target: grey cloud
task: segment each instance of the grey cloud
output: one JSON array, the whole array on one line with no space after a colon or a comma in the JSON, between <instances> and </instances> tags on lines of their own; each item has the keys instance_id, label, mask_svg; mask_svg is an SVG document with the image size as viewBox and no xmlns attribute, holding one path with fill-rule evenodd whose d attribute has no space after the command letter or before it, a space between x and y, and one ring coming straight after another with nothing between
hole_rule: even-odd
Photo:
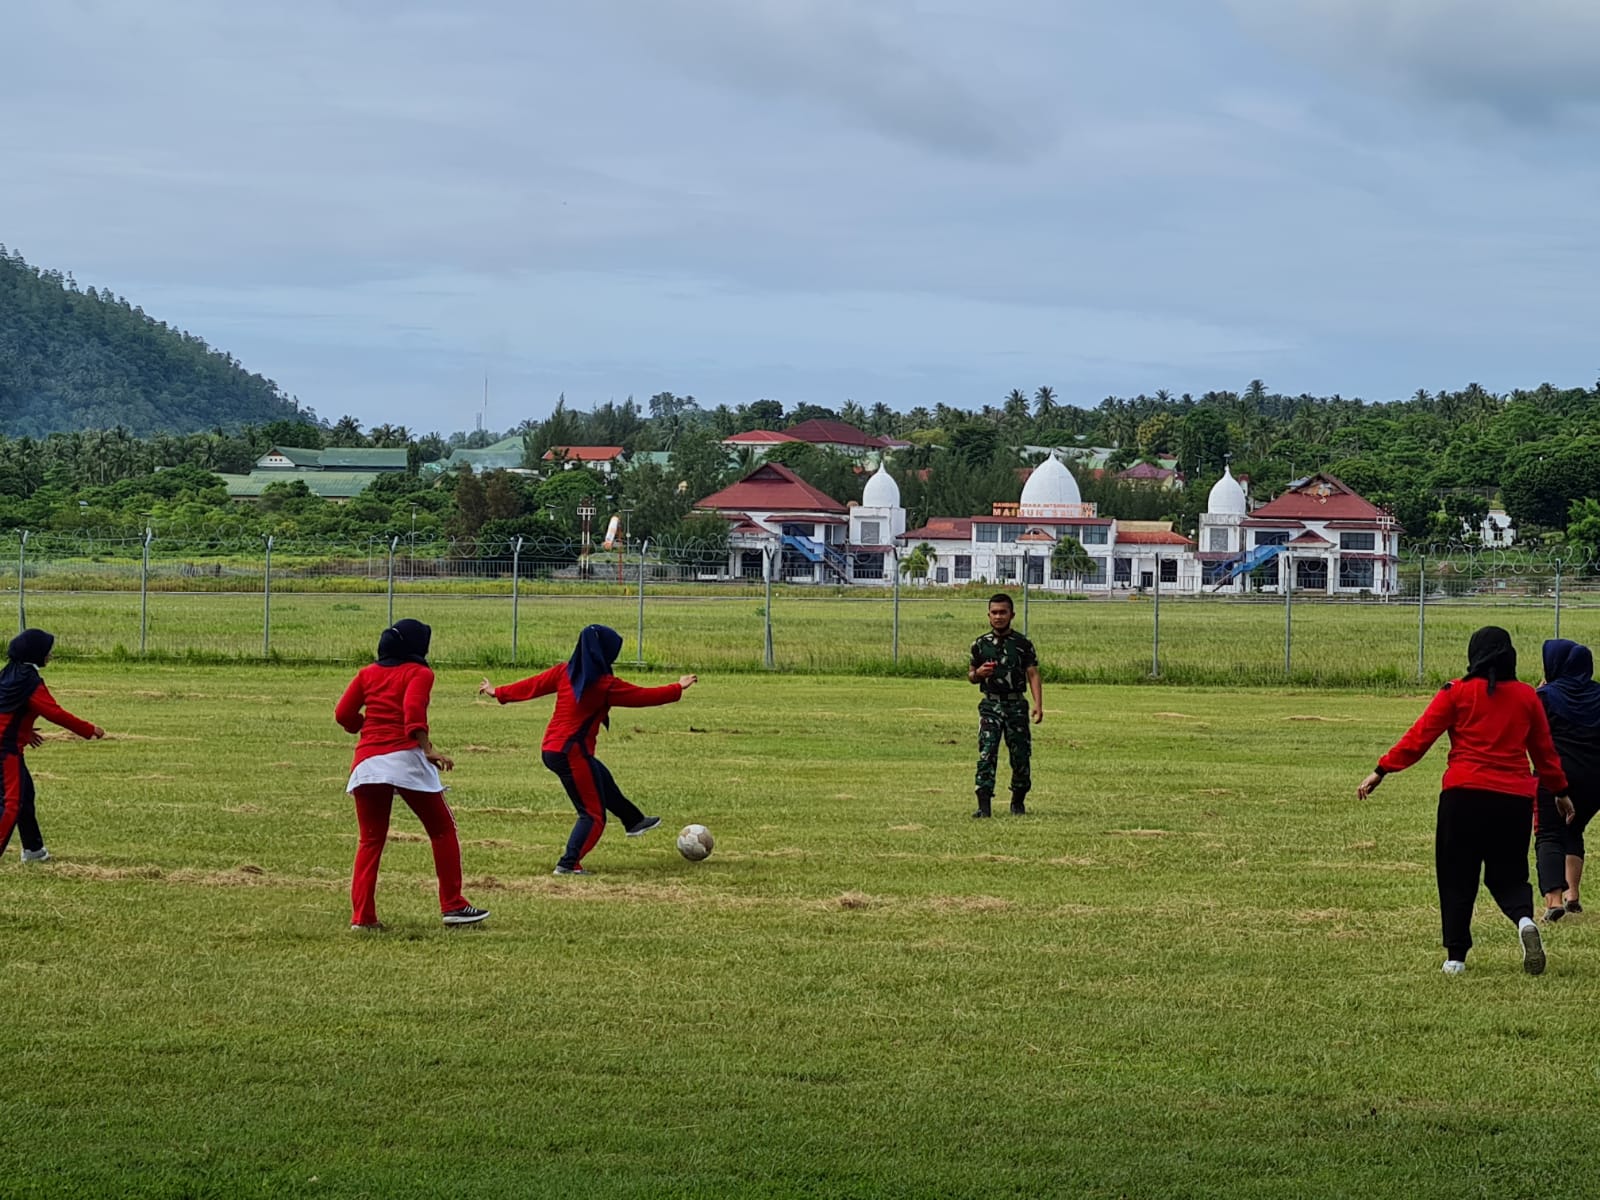
<instances>
[{"instance_id":1,"label":"grey cloud","mask_svg":"<svg viewBox=\"0 0 1600 1200\"><path fill-rule=\"evenodd\" d=\"M1246 29L1339 71L1401 84L1448 101L1482 105L1514 120L1549 120L1600 102L1600 5L1593 0L1225 0Z\"/></svg>"},{"instance_id":2,"label":"grey cloud","mask_svg":"<svg viewBox=\"0 0 1600 1200\"><path fill-rule=\"evenodd\" d=\"M688 0L668 5L652 0L595 0L589 11L607 15L617 34L638 40L674 68L703 80L714 79L752 103L795 101L829 109L881 135L926 149L965 158L1022 161L1044 150L1052 141L1048 118L983 38L1004 6L936 18L914 6L871 4L848 0ZM973 39L957 44L949 42L952 22L970 21ZM929 45L925 34L937 23L943 44ZM995 93L1008 96L1010 104L994 100Z\"/></svg>"}]
</instances>

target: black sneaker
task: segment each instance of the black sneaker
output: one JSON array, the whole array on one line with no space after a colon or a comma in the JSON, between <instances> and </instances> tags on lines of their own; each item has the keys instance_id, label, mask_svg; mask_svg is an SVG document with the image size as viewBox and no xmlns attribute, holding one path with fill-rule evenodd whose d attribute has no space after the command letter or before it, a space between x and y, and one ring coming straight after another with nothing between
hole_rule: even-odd
<instances>
[{"instance_id":1,"label":"black sneaker","mask_svg":"<svg viewBox=\"0 0 1600 1200\"><path fill-rule=\"evenodd\" d=\"M1012 815L1026 815L1027 811L1025 805L1022 801L1013 801L1010 805L1010 811Z\"/></svg>"},{"instance_id":2,"label":"black sneaker","mask_svg":"<svg viewBox=\"0 0 1600 1200\"><path fill-rule=\"evenodd\" d=\"M1567 910L1561 906L1555 906L1546 908L1543 919L1547 923L1553 923L1560 920L1566 913Z\"/></svg>"},{"instance_id":3,"label":"black sneaker","mask_svg":"<svg viewBox=\"0 0 1600 1200\"><path fill-rule=\"evenodd\" d=\"M448 926L468 925L482 921L490 915L489 910L480 909L469 904L459 909L443 914L442 921Z\"/></svg>"},{"instance_id":4,"label":"black sneaker","mask_svg":"<svg viewBox=\"0 0 1600 1200\"><path fill-rule=\"evenodd\" d=\"M1580 914L1584 911L1582 905L1576 900L1567 900L1564 905L1565 911L1574 914Z\"/></svg>"},{"instance_id":5,"label":"black sneaker","mask_svg":"<svg viewBox=\"0 0 1600 1200\"><path fill-rule=\"evenodd\" d=\"M971 815L975 819L987 819L991 818L991 811L986 808L980 808Z\"/></svg>"},{"instance_id":6,"label":"black sneaker","mask_svg":"<svg viewBox=\"0 0 1600 1200\"><path fill-rule=\"evenodd\" d=\"M626 830L626 836L631 837L640 836L661 825L663 819L658 816L647 816L634 826Z\"/></svg>"}]
</instances>

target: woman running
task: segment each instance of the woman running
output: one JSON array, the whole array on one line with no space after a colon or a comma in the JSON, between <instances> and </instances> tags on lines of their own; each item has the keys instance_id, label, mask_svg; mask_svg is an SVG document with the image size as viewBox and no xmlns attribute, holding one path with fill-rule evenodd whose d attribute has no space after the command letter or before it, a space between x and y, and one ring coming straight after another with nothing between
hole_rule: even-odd
<instances>
[{"instance_id":1,"label":"woman running","mask_svg":"<svg viewBox=\"0 0 1600 1200\"><path fill-rule=\"evenodd\" d=\"M1533 914L1533 897L1528 875L1528 851L1537 783L1546 786L1565 815L1571 809L1566 778L1552 742L1545 712L1533 688L1516 680L1516 654L1508 633L1499 627L1484 627L1471 636L1467 675L1441 688L1423 714L1358 787L1358 798L1365 799L1390 774L1417 763L1443 733L1451 738L1437 814L1436 867L1447 974L1462 974L1472 941L1470 927L1480 874L1503 913L1517 925L1525 972L1536 975L1543 972L1547 958ZM1530 757L1538 779L1528 770Z\"/></svg>"},{"instance_id":2,"label":"woman running","mask_svg":"<svg viewBox=\"0 0 1600 1200\"><path fill-rule=\"evenodd\" d=\"M43 737L33 729L36 720L41 717L86 739L103 739L105 730L62 709L42 681L41 671L52 657L55 636L40 629L27 629L9 641L7 665L0 672L0 792L3 796L3 807L0 811L0 857L5 852L14 827L20 835L22 862L43 862L50 858L35 814L35 785L24 760L25 750L43 745Z\"/></svg>"},{"instance_id":3,"label":"woman running","mask_svg":"<svg viewBox=\"0 0 1600 1200\"><path fill-rule=\"evenodd\" d=\"M379 867L388 834L393 796L397 791L421 822L430 839L444 925L457 926L481 922L490 912L470 905L461 894L462 874L460 848L453 815L445 800L439 770L453 770L453 760L435 750L429 735L428 707L434 675L425 658L432 638L430 626L405 618L384 631L379 640L377 660L357 673L336 705L335 719L346 731L359 736L347 790L354 798L360 832L351 888L353 930L375 931L384 929L375 912L375 891Z\"/></svg>"},{"instance_id":4,"label":"woman running","mask_svg":"<svg viewBox=\"0 0 1600 1200\"><path fill-rule=\"evenodd\" d=\"M1537 691L1550 725L1552 738L1568 781L1573 813L1565 818L1557 809L1556 798L1545 786L1539 789L1535 846L1540 889L1546 896L1545 920L1556 921L1568 913L1581 913L1580 887L1584 863L1584 829L1600 808L1600 685L1593 681L1593 654L1588 647L1566 639L1549 639L1543 645L1544 685Z\"/></svg>"},{"instance_id":5,"label":"woman running","mask_svg":"<svg viewBox=\"0 0 1600 1200\"><path fill-rule=\"evenodd\" d=\"M620 817L628 836L638 836L661 824L661 817L646 816L622 793L607 768L593 755L600 725L608 726L611 707L646 707L676 702L698 679L694 674L682 675L677 683L651 688L640 687L616 677L611 670L624 641L614 629L601 625L589 625L582 630L569 662L555 665L541 674L497 688L485 678L478 691L505 704L556 694L555 706L542 743L543 764L559 778L578 814L565 850L553 871L554 875L586 875L583 861L604 832L607 810Z\"/></svg>"}]
</instances>

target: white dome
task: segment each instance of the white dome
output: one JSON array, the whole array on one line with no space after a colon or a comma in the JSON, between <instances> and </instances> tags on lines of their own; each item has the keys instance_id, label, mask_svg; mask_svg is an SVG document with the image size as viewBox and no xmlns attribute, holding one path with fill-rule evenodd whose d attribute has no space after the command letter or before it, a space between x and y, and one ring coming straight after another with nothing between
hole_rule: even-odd
<instances>
[{"instance_id":1,"label":"white dome","mask_svg":"<svg viewBox=\"0 0 1600 1200\"><path fill-rule=\"evenodd\" d=\"M1229 515L1245 515L1247 511L1246 498L1242 487L1232 476L1230 471L1226 466L1224 474L1211 489L1207 505L1208 514Z\"/></svg>"},{"instance_id":2,"label":"white dome","mask_svg":"<svg viewBox=\"0 0 1600 1200\"><path fill-rule=\"evenodd\" d=\"M862 507L890 509L900 507L900 495L898 486L884 465L880 464L879 468L867 482L863 491Z\"/></svg>"},{"instance_id":3,"label":"white dome","mask_svg":"<svg viewBox=\"0 0 1600 1200\"><path fill-rule=\"evenodd\" d=\"M1036 467L1025 483L1021 493L1020 506L1024 509L1032 507L1052 507L1081 504L1081 494L1076 481L1069 469L1052 454Z\"/></svg>"}]
</instances>

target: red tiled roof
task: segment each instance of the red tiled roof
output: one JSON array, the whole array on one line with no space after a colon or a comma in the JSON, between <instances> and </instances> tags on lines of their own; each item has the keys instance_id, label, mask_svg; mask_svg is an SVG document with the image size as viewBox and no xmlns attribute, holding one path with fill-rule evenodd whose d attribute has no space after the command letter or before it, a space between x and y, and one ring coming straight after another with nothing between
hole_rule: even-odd
<instances>
[{"instance_id":1,"label":"red tiled roof","mask_svg":"<svg viewBox=\"0 0 1600 1200\"><path fill-rule=\"evenodd\" d=\"M1327 546L1333 543L1309 530L1289 540L1287 545L1294 546Z\"/></svg>"},{"instance_id":2,"label":"red tiled roof","mask_svg":"<svg viewBox=\"0 0 1600 1200\"><path fill-rule=\"evenodd\" d=\"M1319 473L1300 482L1298 486L1252 511L1251 518L1257 520L1295 520L1318 519L1358 520L1365 519L1376 520L1384 515L1381 510L1357 494L1335 477L1324 473Z\"/></svg>"},{"instance_id":3,"label":"red tiled roof","mask_svg":"<svg viewBox=\"0 0 1600 1200\"><path fill-rule=\"evenodd\" d=\"M774 445L797 440L788 433L763 430L750 430L735 434L722 440L722 444L735 446L750 445Z\"/></svg>"},{"instance_id":4,"label":"red tiled roof","mask_svg":"<svg viewBox=\"0 0 1600 1200\"><path fill-rule=\"evenodd\" d=\"M899 540L905 541L926 540L970 540L972 535L972 518L935 517L930 519L927 525L919 529L909 531L899 536Z\"/></svg>"},{"instance_id":5,"label":"red tiled roof","mask_svg":"<svg viewBox=\"0 0 1600 1200\"><path fill-rule=\"evenodd\" d=\"M868 434L842 421L826 419L812 419L791 427L786 431L790 438L814 444L827 443L870 448L903 447L906 443L895 443L891 440Z\"/></svg>"},{"instance_id":6,"label":"red tiled roof","mask_svg":"<svg viewBox=\"0 0 1600 1200\"><path fill-rule=\"evenodd\" d=\"M617 458L625 452L622 446L558 446L549 448L542 457L543 460L551 460L559 456L570 461L609 461Z\"/></svg>"},{"instance_id":7,"label":"red tiled roof","mask_svg":"<svg viewBox=\"0 0 1600 1200\"><path fill-rule=\"evenodd\" d=\"M842 513L846 511L844 506L798 477L788 468L778 463L764 463L735 483L698 501L695 508L724 510L729 509L774 512L820 511Z\"/></svg>"},{"instance_id":8,"label":"red tiled roof","mask_svg":"<svg viewBox=\"0 0 1600 1200\"><path fill-rule=\"evenodd\" d=\"M1115 540L1117 544L1136 545L1191 545L1190 539L1174 531L1126 531L1118 530Z\"/></svg>"}]
</instances>

